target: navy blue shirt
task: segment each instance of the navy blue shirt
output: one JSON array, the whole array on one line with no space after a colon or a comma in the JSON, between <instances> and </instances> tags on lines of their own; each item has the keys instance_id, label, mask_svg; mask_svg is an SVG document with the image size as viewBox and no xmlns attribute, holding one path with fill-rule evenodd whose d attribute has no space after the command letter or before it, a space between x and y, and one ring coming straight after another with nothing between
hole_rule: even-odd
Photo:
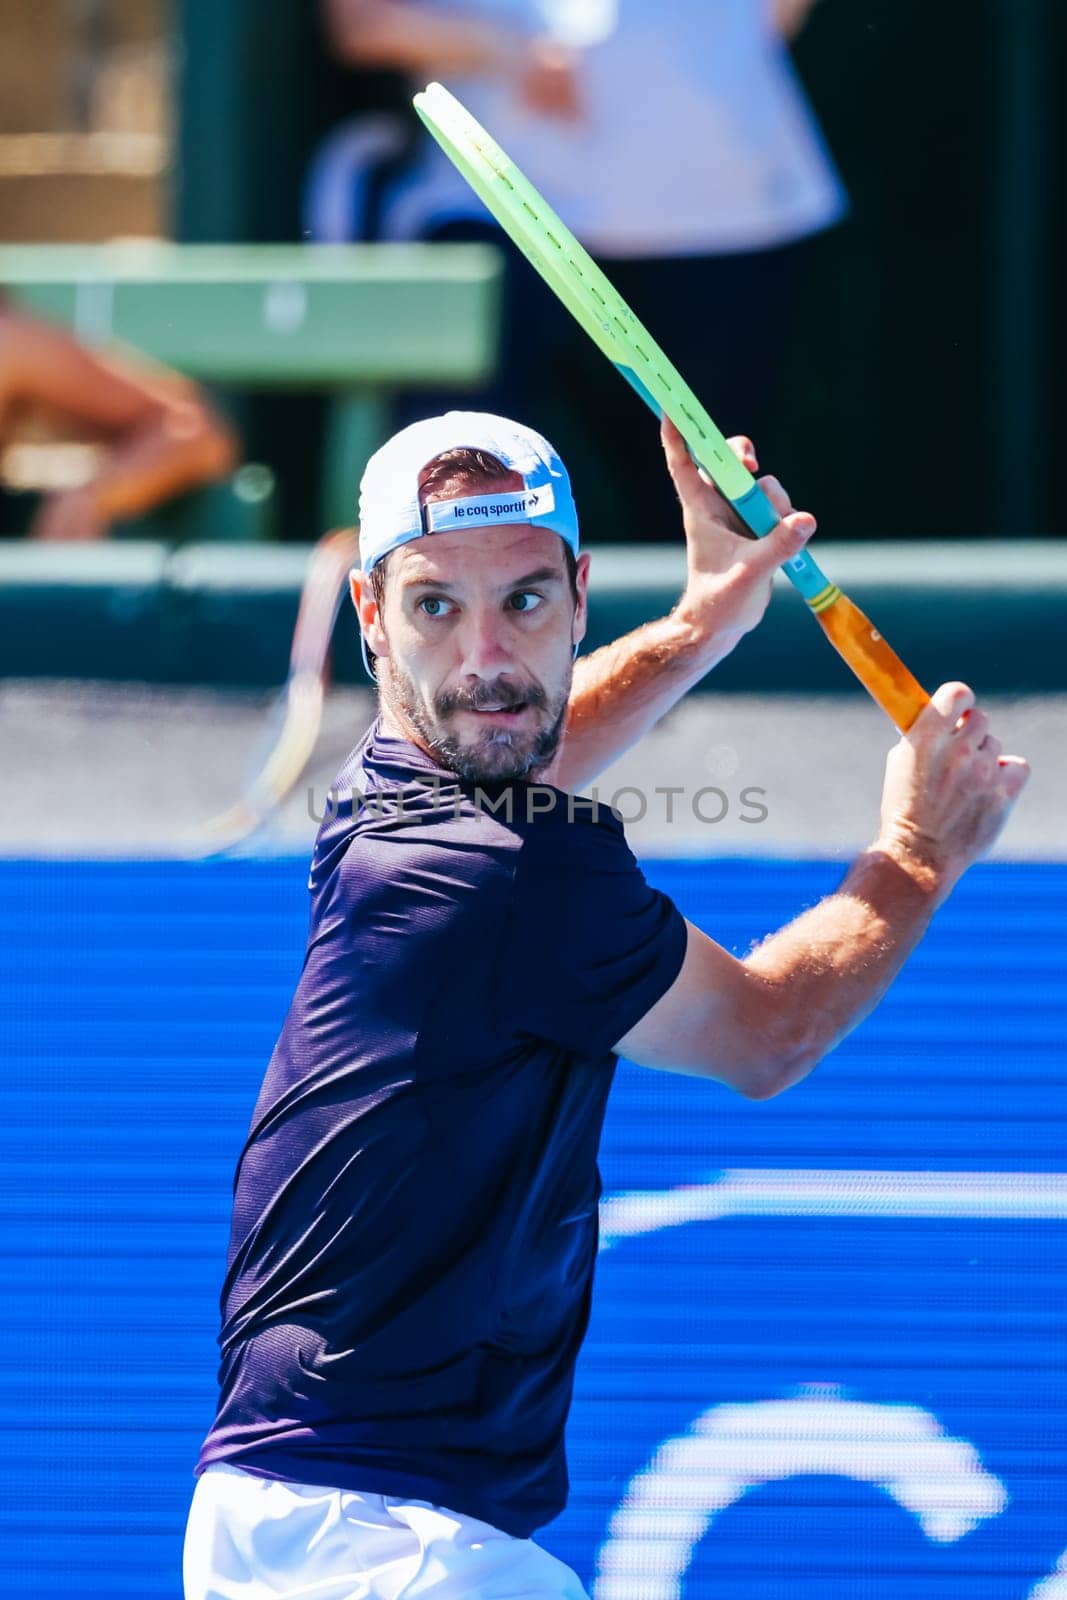
<instances>
[{"instance_id":1,"label":"navy blue shirt","mask_svg":"<svg viewBox=\"0 0 1067 1600\"><path fill-rule=\"evenodd\" d=\"M227 1275L223 1286L219 1409L196 1470L223 1460L268 1477L431 1501L524 1537L562 1511L568 1491L563 1439L577 1354L587 1325L597 1240L598 1142L616 1059L611 1048L672 985L685 956L685 921L669 900L646 884L613 812L543 785L463 783L413 744L384 735L375 723L334 785L338 803L320 829L311 867L311 925L303 972L259 1097L237 1171Z\"/></svg>"}]
</instances>

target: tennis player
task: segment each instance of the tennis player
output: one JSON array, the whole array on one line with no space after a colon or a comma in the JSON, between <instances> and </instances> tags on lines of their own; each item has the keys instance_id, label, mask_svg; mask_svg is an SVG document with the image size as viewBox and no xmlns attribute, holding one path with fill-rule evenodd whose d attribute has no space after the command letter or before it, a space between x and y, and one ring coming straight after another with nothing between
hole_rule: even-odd
<instances>
[{"instance_id":1,"label":"tennis player","mask_svg":"<svg viewBox=\"0 0 1067 1600\"><path fill-rule=\"evenodd\" d=\"M497 416L456 412L407 427L372 458L361 486L361 571L351 579L367 660L378 681L379 715L342 770L311 861L311 928L302 975L260 1094L238 1169L221 1332L220 1405L200 1458L185 1548L186 1600L550 1600L582 1600L580 1580L530 1536L562 1510L568 1490L563 1441L576 1357L586 1328L597 1239L598 1139L618 1052L643 1065L713 1079L756 1101L797 1084L876 1005L962 872L992 843L1029 774L1024 760L1003 755L968 687L947 683L888 759L880 824L840 888L739 961L691 924L642 877L616 815L579 792L759 622L777 565L800 549L815 528L772 477L760 480L783 520L763 542L746 537L667 424L663 444L684 517L689 577L675 610L572 667L585 628L588 570L566 469L545 439ZM748 441L732 441L750 469L756 466Z\"/></svg>"}]
</instances>

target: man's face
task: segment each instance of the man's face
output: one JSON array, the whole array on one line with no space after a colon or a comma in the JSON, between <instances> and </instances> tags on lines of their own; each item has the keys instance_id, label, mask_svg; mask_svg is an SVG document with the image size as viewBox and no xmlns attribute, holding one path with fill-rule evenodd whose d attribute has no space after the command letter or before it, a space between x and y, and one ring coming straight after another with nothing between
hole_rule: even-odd
<instances>
[{"instance_id":1,"label":"man's face","mask_svg":"<svg viewBox=\"0 0 1067 1600\"><path fill-rule=\"evenodd\" d=\"M578 558L576 609L561 539L555 533L526 523L437 533L399 547L388 556L383 610L379 616L369 583L358 580L357 605L375 655L384 711L450 770L469 783L526 778L545 770L562 737L572 673L573 647L585 633L588 556Z\"/></svg>"}]
</instances>

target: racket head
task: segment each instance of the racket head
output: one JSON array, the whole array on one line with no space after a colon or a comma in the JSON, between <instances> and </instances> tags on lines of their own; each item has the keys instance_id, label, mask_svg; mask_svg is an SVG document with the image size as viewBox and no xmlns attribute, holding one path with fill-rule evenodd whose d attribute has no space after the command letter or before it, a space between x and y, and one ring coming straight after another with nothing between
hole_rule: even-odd
<instances>
[{"instance_id":1,"label":"racket head","mask_svg":"<svg viewBox=\"0 0 1067 1600\"><path fill-rule=\"evenodd\" d=\"M434 83L414 98L416 110L427 128L494 217L591 338L655 413L668 416L684 439L693 458L757 536L765 536L780 521L774 506L734 453L690 387L571 232L490 135L443 86ZM867 670L859 643L849 632L833 642L875 698L895 718L911 716L926 694L895 656L873 673ZM829 621L844 598L805 549L785 563L782 569L832 635ZM905 704L901 707L882 679L906 674ZM868 626L871 639L881 638Z\"/></svg>"},{"instance_id":2,"label":"racket head","mask_svg":"<svg viewBox=\"0 0 1067 1600\"><path fill-rule=\"evenodd\" d=\"M581 250L560 221L482 126L442 85L433 83L414 97L413 105L425 126L485 205L609 360L618 360L619 348L582 296L580 279L574 271L567 271L559 252L550 243L551 234Z\"/></svg>"},{"instance_id":3,"label":"racket head","mask_svg":"<svg viewBox=\"0 0 1067 1600\"><path fill-rule=\"evenodd\" d=\"M491 136L443 86L434 82L413 99L421 120L505 231L601 350L657 414L666 414L682 434L692 456L733 503L750 494L757 486L688 384L573 234Z\"/></svg>"}]
</instances>

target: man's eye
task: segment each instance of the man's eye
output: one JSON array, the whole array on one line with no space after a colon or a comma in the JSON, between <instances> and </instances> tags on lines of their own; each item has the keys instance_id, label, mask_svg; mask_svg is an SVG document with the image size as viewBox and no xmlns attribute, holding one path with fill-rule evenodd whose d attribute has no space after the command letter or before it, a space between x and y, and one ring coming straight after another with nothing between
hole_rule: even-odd
<instances>
[{"instance_id":1,"label":"man's eye","mask_svg":"<svg viewBox=\"0 0 1067 1600\"><path fill-rule=\"evenodd\" d=\"M543 596L533 591L520 591L512 595L510 602L512 609L522 612L528 612L534 610L543 603Z\"/></svg>"},{"instance_id":2,"label":"man's eye","mask_svg":"<svg viewBox=\"0 0 1067 1600\"><path fill-rule=\"evenodd\" d=\"M443 597L430 595L423 598L419 603L425 614L432 617L440 617L446 615L449 602Z\"/></svg>"}]
</instances>

